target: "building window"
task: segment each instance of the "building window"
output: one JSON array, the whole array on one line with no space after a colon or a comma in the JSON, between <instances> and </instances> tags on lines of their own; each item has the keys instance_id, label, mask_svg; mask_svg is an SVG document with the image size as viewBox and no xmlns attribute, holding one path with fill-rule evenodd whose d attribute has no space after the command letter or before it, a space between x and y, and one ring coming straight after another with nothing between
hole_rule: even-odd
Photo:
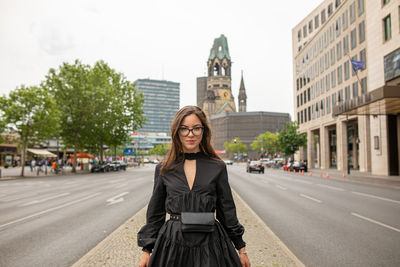
<instances>
[{"instance_id":1,"label":"building window","mask_svg":"<svg viewBox=\"0 0 400 267\"><path fill-rule=\"evenodd\" d=\"M333 70L331 73L331 83L333 89L336 85L336 70Z\"/></svg>"},{"instance_id":2,"label":"building window","mask_svg":"<svg viewBox=\"0 0 400 267\"><path fill-rule=\"evenodd\" d=\"M366 67L366 62L367 64L366 59L366 52L365 47L364 49L360 51L360 61L363 61L364 63L364 65L362 70L364 70Z\"/></svg>"},{"instance_id":3,"label":"building window","mask_svg":"<svg viewBox=\"0 0 400 267\"><path fill-rule=\"evenodd\" d=\"M316 103L316 108L317 118L321 117L320 116L319 106L319 102Z\"/></svg>"},{"instance_id":4,"label":"building window","mask_svg":"<svg viewBox=\"0 0 400 267\"><path fill-rule=\"evenodd\" d=\"M312 119L315 119L315 104L313 104L312 107Z\"/></svg>"},{"instance_id":5,"label":"building window","mask_svg":"<svg viewBox=\"0 0 400 267\"><path fill-rule=\"evenodd\" d=\"M345 99L346 101L350 100L351 95L350 94L350 86L346 86L345 89Z\"/></svg>"},{"instance_id":6,"label":"building window","mask_svg":"<svg viewBox=\"0 0 400 267\"><path fill-rule=\"evenodd\" d=\"M385 4L389 3L390 0L382 0L382 5L387 5Z\"/></svg>"},{"instance_id":7,"label":"building window","mask_svg":"<svg viewBox=\"0 0 400 267\"><path fill-rule=\"evenodd\" d=\"M324 58L322 55L320 58L320 73L323 73L324 69Z\"/></svg>"},{"instance_id":8,"label":"building window","mask_svg":"<svg viewBox=\"0 0 400 267\"><path fill-rule=\"evenodd\" d=\"M328 36L328 31L325 31L324 34L324 47L326 48L327 47L329 43Z\"/></svg>"},{"instance_id":9,"label":"building window","mask_svg":"<svg viewBox=\"0 0 400 267\"><path fill-rule=\"evenodd\" d=\"M357 61L357 55L356 55L352 57L351 56L351 60ZM351 64L352 70L352 76L355 76L356 72L354 70L352 65Z\"/></svg>"},{"instance_id":10,"label":"building window","mask_svg":"<svg viewBox=\"0 0 400 267\"><path fill-rule=\"evenodd\" d=\"M347 34L343 39L343 55L346 55L349 51L349 39Z\"/></svg>"},{"instance_id":11,"label":"building window","mask_svg":"<svg viewBox=\"0 0 400 267\"><path fill-rule=\"evenodd\" d=\"M341 104L342 104L343 100L344 100L343 97L343 89L342 89L338 91L338 103Z\"/></svg>"},{"instance_id":12,"label":"building window","mask_svg":"<svg viewBox=\"0 0 400 267\"><path fill-rule=\"evenodd\" d=\"M356 82L355 81L352 85L353 93L353 97L354 99L358 97L358 83Z\"/></svg>"},{"instance_id":13,"label":"building window","mask_svg":"<svg viewBox=\"0 0 400 267\"><path fill-rule=\"evenodd\" d=\"M333 93L332 96L332 107L336 106L336 93Z\"/></svg>"},{"instance_id":14,"label":"building window","mask_svg":"<svg viewBox=\"0 0 400 267\"><path fill-rule=\"evenodd\" d=\"M298 111L297 116L297 120L300 124L300 113Z\"/></svg>"},{"instance_id":15,"label":"building window","mask_svg":"<svg viewBox=\"0 0 400 267\"><path fill-rule=\"evenodd\" d=\"M310 122L311 118L311 107L308 107L308 119Z\"/></svg>"},{"instance_id":16,"label":"building window","mask_svg":"<svg viewBox=\"0 0 400 267\"><path fill-rule=\"evenodd\" d=\"M344 79L347 80L348 80L350 76L349 75L349 61L345 61L344 64Z\"/></svg>"},{"instance_id":17,"label":"building window","mask_svg":"<svg viewBox=\"0 0 400 267\"><path fill-rule=\"evenodd\" d=\"M313 21L311 21L313 20L309 21L308 28L310 35L312 33L313 29Z\"/></svg>"},{"instance_id":18,"label":"building window","mask_svg":"<svg viewBox=\"0 0 400 267\"><path fill-rule=\"evenodd\" d=\"M365 39L365 24L363 20L359 25L359 43L361 44Z\"/></svg>"},{"instance_id":19,"label":"building window","mask_svg":"<svg viewBox=\"0 0 400 267\"><path fill-rule=\"evenodd\" d=\"M301 123L303 123L303 109L301 112Z\"/></svg>"},{"instance_id":20,"label":"building window","mask_svg":"<svg viewBox=\"0 0 400 267\"><path fill-rule=\"evenodd\" d=\"M321 112L321 116L325 115L325 105L324 104L325 100L323 98L321 101L320 108Z\"/></svg>"},{"instance_id":21,"label":"building window","mask_svg":"<svg viewBox=\"0 0 400 267\"><path fill-rule=\"evenodd\" d=\"M352 24L355 20L356 16L355 11L355 2L353 2L350 6L350 24Z\"/></svg>"},{"instance_id":22,"label":"building window","mask_svg":"<svg viewBox=\"0 0 400 267\"><path fill-rule=\"evenodd\" d=\"M339 86L341 84L343 80L342 73L343 72L342 69L342 65L340 65L339 67L338 65L337 72L337 80Z\"/></svg>"},{"instance_id":23,"label":"building window","mask_svg":"<svg viewBox=\"0 0 400 267\"><path fill-rule=\"evenodd\" d=\"M391 39L391 19L390 15L388 16L383 19L384 33L384 40L387 41L390 39Z\"/></svg>"},{"instance_id":24,"label":"building window","mask_svg":"<svg viewBox=\"0 0 400 267\"><path fill-rule=\"evenodd\" d=\"M308 108L304 109L304 121L307 122L307 109Z\"/></svg>"},{"instance_id":25,"label":"building window","mask_svg":"<svg viewBox=\"0 0 400 267\"><path fill-rule=\"evenodd\" d=\"M341 28L340 30L341 26L341 20L339 17L336 21L335 26L336 33L336 37L340 37L339 36L341 32Z\"/></svg>"},{"instance_id":26,"label":"building window","mask_svg":"<svg viewBox=\"0 0 400 267\"><path fill-rule=\"evenodd\" d=\"M329 27L330 42L331 44L334 40L335 34L334 35L335 31L335 24L332 24L330 28Z\"/></svg>"},{"instance_id":27,"label":"building window","mask_svg":"<svg viewBox=\"0 0 400 267\"><path fill-rule=\"evenodd\" d=\"M365 94L367 91L367 77L365 77L361 79L361 86L362 86L361 90L361 94Z\"/></svg>"},{"instance_id":28,"label":"building window","mask_svg":"<svg viewBox=\"0 0 400 267\"><path fill-rule=\"evenodd\" d=\"M299 95L297 95L297 107L299 107Z\"/></svg>"},{"instance_id":29,"label":"building window","mask_svg":"<svg viewBox=\"0 0 400 267\"><path fill-rule=\"evenodd\" d=\"M306 38L307 36L307 25L304 25L303 28L303 37Z\"/></svg>"},{"instance_id":30,"label":"building window","mask_svg":"<svg viewBox=\"0 0 400 267\"><path fill-rule=\"evenodd\" d=\"M324 12L326 12L324 8L321 12L321 24L325 23L326 19L326 13Z\"/></svg>"},{"instance_id":31,"label":"building window","mask_svg":"<svg viewBox=\"0 0 400 267\"><path fill-rule=\"evenodd\" d=\"M303 95L301 92L300 97L300 106L304 105L303 104Z\"/></svg>"},{"instance_id":32,"label":"building window","mask_svg":"<svg viewBox=\"0 0 400 267\"><path fill-rule=\"evenodd\" d=\"M325 77L322 77L321 81L320 79L320 83L321 95L325 92Z\"/></svg>"},{"instance_id":33,"label":"building window","mask_svg":"<svg viewBox=\"0 0 400 267\"><path fill-rule=\"evenodd\" d=\"M326 113L329 114L331 111L330 100L330 96L327 96L326 99L326 111L327 109Z\"/></svg>"},{"instance_id":34,"label":"building window","mask_svg":"<svg viewBox=\"0 0 400 267\"><path fill-rule=\"evenodd\" d=\"M335 48L334 45L331 49L330 54L331 65L333 65L335 62Z\"/></svg>"},{"instance_id":35,"label":"building window","mask_svg":"<svg viewBox=\"0 0 400 267\"><path fill-rule=\"evenodd\" d=\"M340 3L340 0L335 0L335 8L339 7Z\"/></svg>"},{"instance_id":36,"label":"building window","mask_svg":"<svg viewBox=\"0 0 400 267\"><path fill-rule=\"evenodd\" d=\"M351 50L355 49L357 45L356 34L356 28L352 30L351 33Z\"/></svg>"},{"instance_id":37,"label":"building window","mask_svg":"<svg viewBox=\"0 0 400 267\"><path fill-rule=\"evenodd\" d=\"M329 72L326 76L325 80L326 84L326 91L329 91L330 89L330 76Z\"/></svg>"},{"instance_id":38,"label":"building window","mask_svg":"<svg viewBox=\"0 0 400 267\"><path fill-rule=\"evenodd\" d=\"M299 30L298 33L298 42L302 41L301 40L301 30Z\"/></svg>"},{"instance_id":39,"label":"building window","mask_svg":"<svg viewBox=\"0 0 400 267\"><path fill-rule=\"evenodd\" d=\"M332 3L328 5L328 17L330 17L333 13L333 4Z\"/></svg>"},{"instance_id":40,"label":"building window","mask_svg":"<svg viewBox=\"0 0 400 267\"><path fill-rule=\"evenodd\" d=\"M316 30L319 26L319 15L316 15L314 19L315 28Z\"/></svg>"},{"instance_id":41,"label":"building window","mask_svg":"<svg viewBox=\"0 0 400 267\"><path fill-rule=\"evenodd\" d=\"M361 16L364 12L364 0L358 0L358 16Z\"/></svg>"},{"instance_id":42,"label":"building window","mask_svg":"<svg viewBox=\"0 0 400 267\"><path fill-rule=\"evenodd\" d=\"M342 18L343 32L347 29L348 25L348 10L345 10L343 14L342 13Z\"/></svg>"},{"instance_id":43,"label":"building window","mask_svg":"<svg viewBox=\"0 0 400 267\"><path fill-rule=\"evenodd\" d=\"M311 101L310 90L310 88L308 88L307 91L308 101Z\"/></svg>"},{"instance_id":44,"label":"building window","mask_svg":"<svg viewBox=\"0 0 400 267\"><path fill-rule=\"evenodd\" d=\"M329 50L325 55L325 69L328 69L330 65L329 64Z\"/></svg>"},{"instance_id":45,"label":"building window","mask_svg":"<svg viewBox=\"0 0 400 267\"><path fill-rule=\"evenodd\" d=\"M339 41L336 46L337 60L338 61L341 59L342 55L342 46L341 41Z\"/></svg>"}]
</instances>

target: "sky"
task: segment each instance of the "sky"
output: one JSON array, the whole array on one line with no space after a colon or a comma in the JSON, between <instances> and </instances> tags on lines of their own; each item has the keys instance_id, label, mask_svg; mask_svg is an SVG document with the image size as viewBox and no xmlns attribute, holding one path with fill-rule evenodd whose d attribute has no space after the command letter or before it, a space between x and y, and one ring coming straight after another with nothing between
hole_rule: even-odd
<instances>
[{"instance_id":1,"label":"sky","mask_svg":"<svg viewBox=\"0 0 400 267\"><path fill-rule=\"evenodd\" d=\"M196 105L196 77L206 76L206 65L214 39L223 34L227 37L232 64L232 92L237 106L237 101L242 70L247 94L247 111L289 112L293 119L293 106L292 29L305 17L322 2L321 0L299 0L279 1L257 0L139 0L0 0L0 95L6 95L19 86L24 85L28 86L39 85L44 79L50 68L57 68L64 62L72 63L77 58L83 63L92 65L99 60L103 60L117 71L122 73L131 81L144 78L167 80L180 83L180 106Z\"/></svg>"}]
</instances>

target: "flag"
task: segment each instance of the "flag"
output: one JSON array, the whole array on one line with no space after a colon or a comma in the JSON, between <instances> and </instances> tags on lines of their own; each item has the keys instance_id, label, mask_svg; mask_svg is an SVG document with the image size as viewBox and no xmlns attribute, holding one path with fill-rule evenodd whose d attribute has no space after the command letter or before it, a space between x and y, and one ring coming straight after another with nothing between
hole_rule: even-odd
<instances>
[{"instance_id":1,"label":"flag","mask_svg":"<svg viewBox=\"0 0 400 267\"><path fill-rule=\"evenodd\" d=\"M364 66L365 62L363 61L350 60L353 68L353 71L356 72L361 69L364 69Z\"/></svg>"}]
</instances>

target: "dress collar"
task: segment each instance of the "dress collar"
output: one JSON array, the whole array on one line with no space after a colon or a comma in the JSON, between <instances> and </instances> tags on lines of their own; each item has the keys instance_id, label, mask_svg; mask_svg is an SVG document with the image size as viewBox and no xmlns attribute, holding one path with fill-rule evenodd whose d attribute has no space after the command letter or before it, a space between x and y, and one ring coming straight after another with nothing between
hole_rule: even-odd
<instances>
[{"instance_id":1,"label":"dress collar","mask_svg":"<svg viewBox=\"0 0 400 267\"><path fill-rule=\"evenodd\" d=\"M199 152L195 153L183 153L183 158L189 160L194 160L200 158L203 154L202 152Z\"/></svg>"}]
</instances>

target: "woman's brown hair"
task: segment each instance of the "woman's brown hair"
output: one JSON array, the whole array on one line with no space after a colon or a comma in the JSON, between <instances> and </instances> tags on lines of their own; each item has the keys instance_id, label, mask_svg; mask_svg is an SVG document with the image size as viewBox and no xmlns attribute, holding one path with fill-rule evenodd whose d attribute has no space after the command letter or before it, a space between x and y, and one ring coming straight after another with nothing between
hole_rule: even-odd
<instances>
[{"instance_id":1,"label":"woman's brown hair","mask_svg":"<svg viewBox=\"0 0 400 267\"><path fill-rule=\"evenodd\" d=\"M166 170L170 169L171 167L178 158L183 151L182 144L179 137L179 128L181 125L184 118L192 114L196 115L199 119L204 127L202 138L200 145L200 149L203 153L209 157L218 160L222 160L216 153L211 143L211 137L212 135L210 125L206 115L200 107L194 106L185 106L178 111L175 116L171 125L170 131L171 135L172 143L167 155L162 164L161 170L161 174L164 174Z\"/></svg>"}]
</instances>

